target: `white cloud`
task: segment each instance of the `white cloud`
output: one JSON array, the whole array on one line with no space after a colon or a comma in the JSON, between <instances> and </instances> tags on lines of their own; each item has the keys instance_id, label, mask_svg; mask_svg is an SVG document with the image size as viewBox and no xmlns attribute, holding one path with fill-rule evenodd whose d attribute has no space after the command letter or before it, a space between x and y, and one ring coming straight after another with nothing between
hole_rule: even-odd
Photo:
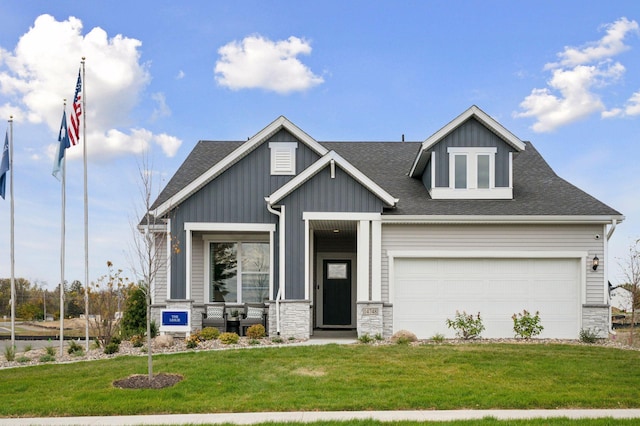
<instances>
[{"instance_id":1,"label":"white cloud","mask_svg":"<svg viewBox=\"0 0 640 426\"><path fill-rule=\"evenodd\" d=\"M62 22L47 14L38 17L31 28L20 38L12 53L0 48L0 94L9 100L0 110L14 112L16 119L33 123L44 123L57 134L59 128L63 99L67 98L67 110L69 114L81 58L86 57L85 76L88 153L104 155L99 160L137 151L142 146L148 147L148 142L153 136L150 132L143 129L124 133L113 128L130 126L130 115L151 79L147 64L140 63L141 41L121 35L109 37L103 29L96 27L83 36L81 21L73 16ZM164 114L169 110L164 101L156 99L159 104L158 114ZM149 136L140 135L147 131Z\"/></svg>"},{"instance_id":2,"label":"white cloud","mask_svg":"<svg viewBox=\"0 0 640 426\"><path fill-rule=\"evenodd\" d=\"M261 36L250 36L245 38L241 42L235 41L226 44L218 50L220 57L214 69L216 81L222 86L228 87L233 90L259 88L285 94L296 91L303 91L320 84L324 82L323 78L314 74L311 70L298 59L298 55L310 55L312 48L306 40L291 36L286 40L272 41Z\"/></svg>"},{"instance_id":3,"label":"white cloud","mask_svg":"<svg viewBox=\"0 0 640 426\"><path fill-rule=\"evenodd\" d=\"M166 103L166 99L164 93L155 93L150 96L157 103L157 107L152 112L151 120L154 121L160 118L172 115L171 114L171 110Z\"/></svg>"},{"instance_id":4,"label":"white cloud","mask_svg":"<svg viewBox=\"0 0 640 426\"><path fill-rule=\"evenodd\" d=\"M185 76L185 72L182 70L180 70L177 75L176 78L178 80L183 79Z\"/></svg>"},{"instance_id":5,"label":"white cloud","mask_svg":"<svg viewBox=\"0 0 640 426\"><path fill-rule=\"evenodd\" d=\"M514 113L514 117L531 117L537 119L531 128L537 132L549 132L600 111L603 118L610 118L622 115L623 111L619 108L607 109L598 90L619 81L627 69L619 62L614 62L611 58L630 48L624 44L624 37L631 32L638 32L638 23L621 17L618 21L605 26L606 34L600 41L589 43L582 48L565 47L564 51L558 54L560 61L546 64L544 69L552 73L551 79L547 83L547 88L535 88L520 104L522 111ZM631 99L629 104L633 106Z\"/></svg>"},{"instance_id":6,"label":"white cloud","mask_svg":"<svg viewBox=\"0 0 640 426\"><path fill-rule=\"evenodd\" d=\"M625 109L625 115L632 116L636 116L640 115L640 91L633 94L627 102Z\"/></svg>"},{"instance_id":7,"label":"white cloud","mask_svg":"<svg viewBox=\"0 0 640 426\"><path fill-rule=\"evenodd\" d=\"M154 142L161 146L163 151L167 157L174 157L177 151L181 145L182 141L175 137L162 133L164 134L154 135Z\"/></svg>"}]
</instances>

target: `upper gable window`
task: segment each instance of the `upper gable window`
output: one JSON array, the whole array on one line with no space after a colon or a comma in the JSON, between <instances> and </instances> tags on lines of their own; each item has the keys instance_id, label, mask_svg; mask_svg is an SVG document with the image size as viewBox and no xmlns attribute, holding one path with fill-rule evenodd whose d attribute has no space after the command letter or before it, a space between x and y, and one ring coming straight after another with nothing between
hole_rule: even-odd
<instances>
[{"instance_id":1,"label":"upper gable window","mask_svg":"<svg viewBox=\"0 0 640 426\"><path fill-rule=\"evenodd\" d=\"M498 149L494 147L468 148L449 147L447 151L449 155L449 188L454 189L465 190L494 188L495 184L495 156Z\"/></svg>"},{"instance_id":2,"label":"upper gable window","mask_svg":"<svg viewBox=\"0 0 640 426\"><path fill-rule=\"evenodd\" d=\"M271 175L296 175L296 156L297 142L271 142L269 145L271 156Z\"/></svg>"}]
</instances>

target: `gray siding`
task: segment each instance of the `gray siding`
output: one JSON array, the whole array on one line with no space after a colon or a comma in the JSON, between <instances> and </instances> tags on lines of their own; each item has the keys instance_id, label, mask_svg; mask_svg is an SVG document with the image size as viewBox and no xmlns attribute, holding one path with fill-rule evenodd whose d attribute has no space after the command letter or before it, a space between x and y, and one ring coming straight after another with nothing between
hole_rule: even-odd
<instances>
[{"instance_id":1,"label":"gray siding","mask_svg":"<svg viewBox=\"0 0 640 426\"><path fill-rule=\"evenodd\" d=\"M295 176L270 176L270 154L268 143L274 141L297 141L288 131L281 130L237 162L186 200L169 214L172 220L172 235L177 241L181 250L172 254L171 265L171 299L182 299L186 298L185 241L184 223L189 222L236 223L277 223L277 217L267 211L264 199ZM298 173L316 161L320 156L299 141L296 153L296 169ZM274 274L277 281L277 268ZM276 246L276 265L278 251Z\"/></svg>"},{"instance_id":2,"label":"gray siding","mask_svg":"<svg viewBox=\"0 0 640 426\"><path fill-rule=\"evenodd\" d=\"M285 198L281 203L286 206L286 251L288 255L286 265L286 299L304 299L304 257L305 249L303 212L382 212L383 202L337 166L335 179L331 179L329 167L326 167L294 192Z\"/></svg>"},{"instance_id":3,"label":"gray siding","mask_svg":"<svg viewBox=\"0 0 640 426\"><path fill-rule=\"evenodd\" d=\"M467 121L432 148L436 154L435 159L436 163L435 168L436 173L435 178L435 187L449 187L449 155L446 148L453 147L496 147L497 151L495 159L495 187L509 187L509 152L515 151L513 148L479 122L472 118ZM426 185L425 179L430 179L431 170L429 169L435 165L426 168L424 173L430 173L427 177L423 176L423 181Z\"/></svg>"},{"instance_id":4,"label":"gray siding","mask_svg":"<svg viewBox=\"0 0 640 426\"><path fill-rule=\"evenodd\" d=\"M601 259L601 267L594 272L587 261L586 282L586 304L602 304L604 299L604 275L607 265L604 265L604 238L594 239L595 234L605 235L603 226L599 225L397 225L383 224L382 233L382 285L383 301L390 302L389 297L389 266L388 251L407 250L439 250L536 251L588 251L588 261L596 255Z\"/></svg>"},{"instance_id":5,"label":"gray siding","mask_svg":"<svg viewBox=\"0 0 640 426\"><path fill-rule=\"evenodd\" d=\"M167 297L167 271L166 264L167 254L166 233L155 233L155 245L156 249L155 254L157 258L159 266L155 275L153 297L152 303L164 303Z\"/></svg>"}]
</instances>

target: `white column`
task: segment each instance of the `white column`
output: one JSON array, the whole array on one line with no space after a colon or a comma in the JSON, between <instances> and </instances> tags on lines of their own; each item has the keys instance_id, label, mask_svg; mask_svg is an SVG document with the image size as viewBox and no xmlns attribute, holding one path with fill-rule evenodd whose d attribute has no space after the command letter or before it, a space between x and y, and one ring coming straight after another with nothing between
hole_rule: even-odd
<instances>
[{"instance_id":1,"label":"white column","mask_svg":"<svg viewBox=\"0 0 640 426\"><path fill-rule=\"evenodd\" d=\"M305 220L304 223L304 294L305 300L309 300L310 288L310 233L309 220Z\"/></svg>"},{"instance_id":2,"label":"white column","mask_svg":"<svg viewBox=\"0 0 640 426\"><path fill-rule=\"evenodd\" d=\"M370 232L369 221L365 220L361 220L358 225L357 240L357 301L366 301L370 300L369 295L369 257L370 250L369 246L370 242Z\"/></svg>"},{"instance_id":3,"label":"white column","mask_svg":"<svg viewBox=\"0 0 640 426\"><path fill-rule=\"evenodd\" d=\"M186 230L185 247L185 268L186 272L185 283L186 286L185 299L189 300L191 297L191 286L192 264L192 231L189 229Z\"/></svg>"},{"instance_id":4,"label":"white column","mask_svg":"<svg viewBox=\"0 0 640 426\"><path fill-rule=\"evenodd\" d=\"M371 281L372 285L371 298L372 301L382 301L381 274L382 253L381 232L381 220L375 220L371 222L372 227L371 234Z\"/></svg>"}]
</instances>

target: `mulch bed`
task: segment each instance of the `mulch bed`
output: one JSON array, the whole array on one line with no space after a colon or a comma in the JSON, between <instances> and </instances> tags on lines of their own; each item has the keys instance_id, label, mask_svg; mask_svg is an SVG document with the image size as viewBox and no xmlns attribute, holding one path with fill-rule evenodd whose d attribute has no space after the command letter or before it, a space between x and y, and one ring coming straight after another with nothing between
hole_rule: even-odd
<instances>
[{"instance_id":1,"label":"mulch bed","mask_svg":"<svg viewBox=\"0 0 640 426\"><path fill-rule=\"evenodd\" d=\"M148 375L138 374L130 376L124 379L117 380L113 382L114 387L125 389L160 389L170 387L178 383L183 380L183 376L177 374L159 373L160 374L155 374L150 381Z\"/></svg>"}]
</instances>

